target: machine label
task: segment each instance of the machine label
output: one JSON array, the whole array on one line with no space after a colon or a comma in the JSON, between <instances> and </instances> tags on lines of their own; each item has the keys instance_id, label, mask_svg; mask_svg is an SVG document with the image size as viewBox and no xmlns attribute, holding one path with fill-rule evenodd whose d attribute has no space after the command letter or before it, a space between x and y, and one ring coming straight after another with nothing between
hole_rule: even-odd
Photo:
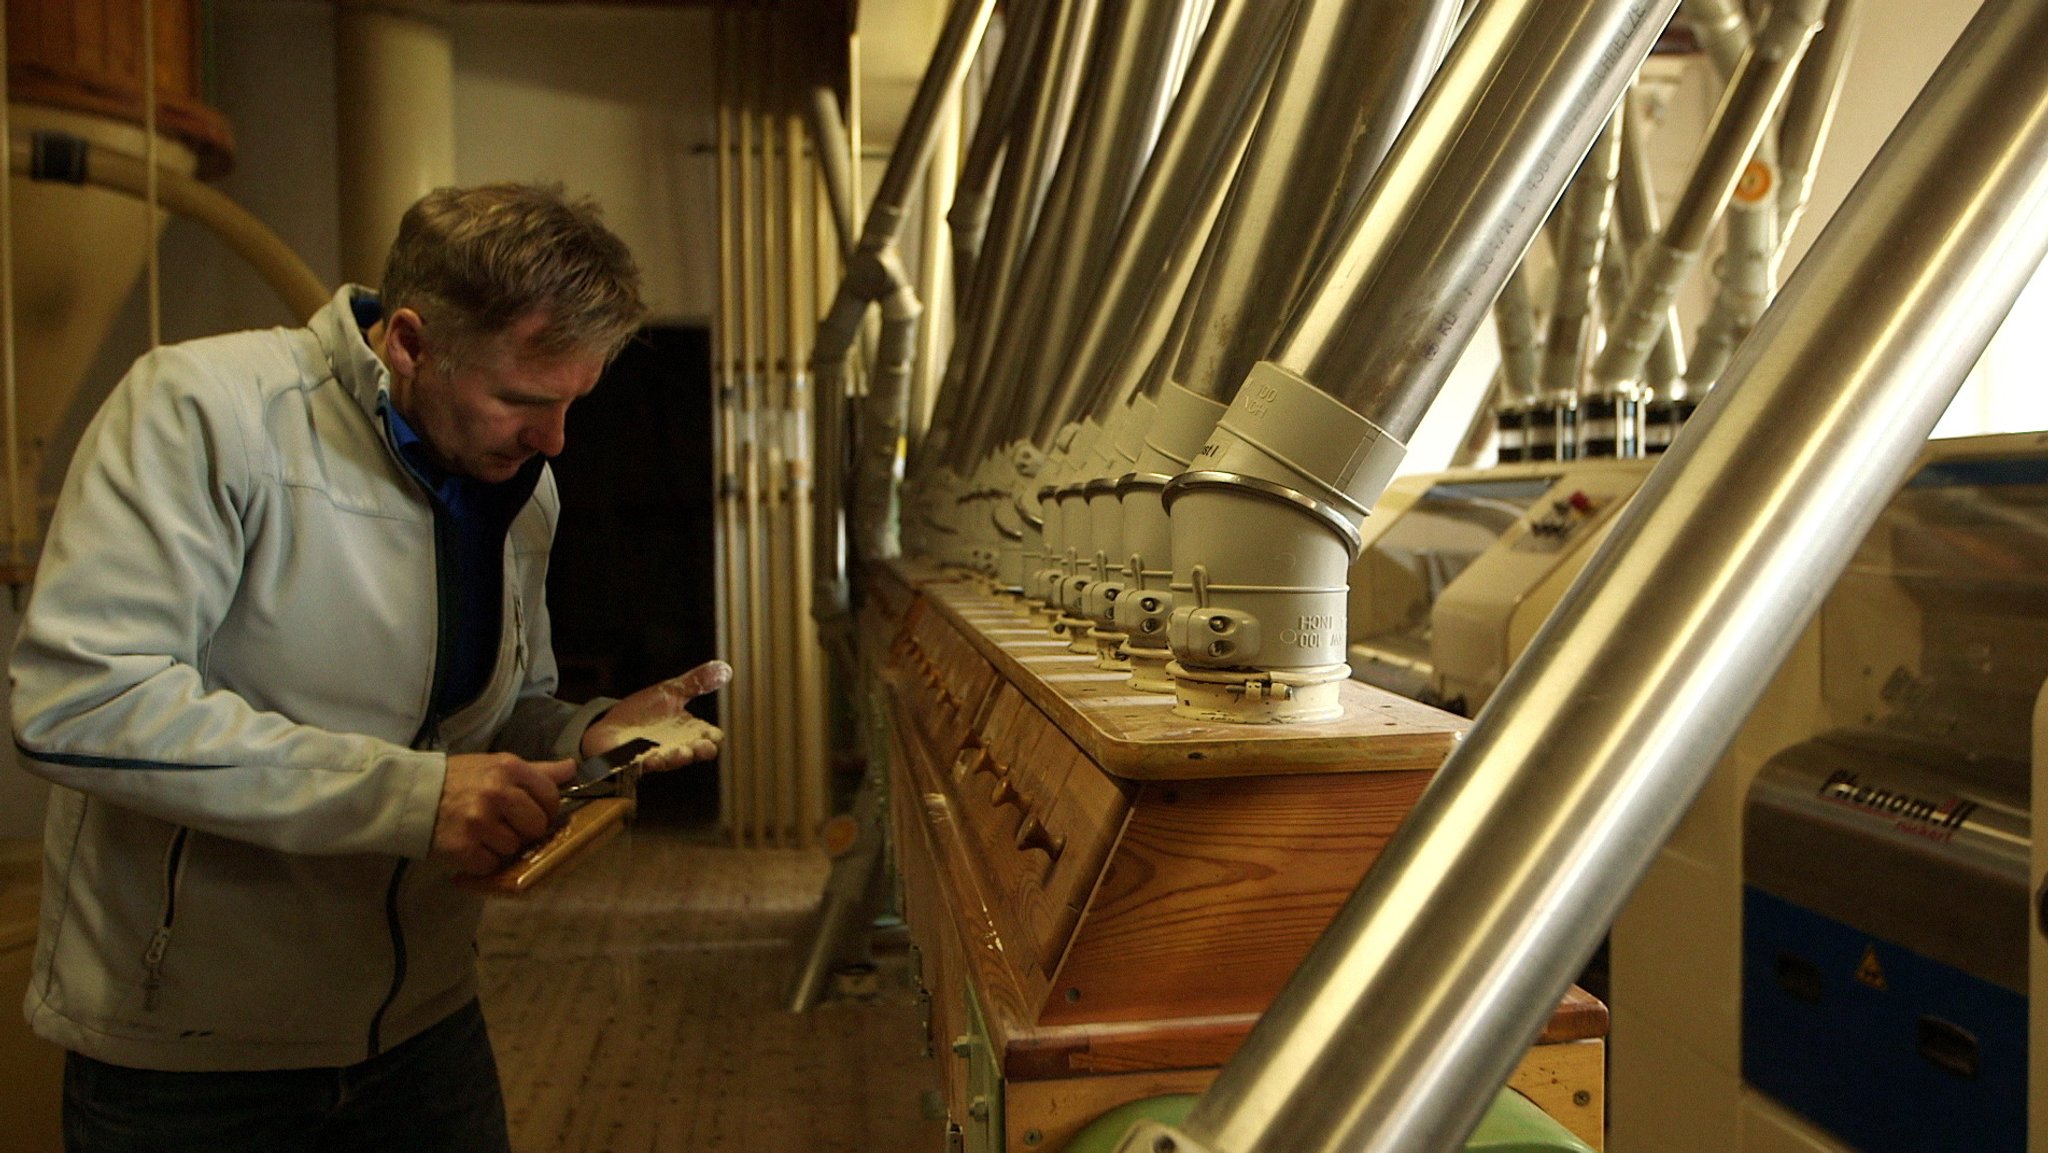
<instances>
[{"instance_id":1,"label":"machine label","mask_svg":"<svg viewBox=\"0 0 2048 1153\"><path fill-rule=\"evenodd\" d=\"M1817 790L1821 799L1883 817L1896 818L1900 830L1940 840L1949 840L1979 806L1976 802L1952 796L1936 800L1914 795L1901 790L1862 784L1856 772L1838 769Z\"/></svg>"}]
</instances>

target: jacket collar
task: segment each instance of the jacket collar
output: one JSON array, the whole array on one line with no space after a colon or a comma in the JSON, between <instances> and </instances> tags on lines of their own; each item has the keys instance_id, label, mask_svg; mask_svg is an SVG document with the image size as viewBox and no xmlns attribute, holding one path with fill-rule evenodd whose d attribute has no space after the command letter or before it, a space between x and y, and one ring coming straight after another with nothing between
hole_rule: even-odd
<instances>
[{"instance_id":1,"label":"jacket collar","mask_svg":"<svg viewBox=\"0 0 2048 1153\"><path fill-rule=\"evenodd\" d=\"M307 324L321 345L335 379L373 419L382 404L387 400L391 381L388 371L366 342L356 316L356 306L374 302L375 292L360 285L347 284L341 287L329 302Z\"/></svg>"}]
</instances>

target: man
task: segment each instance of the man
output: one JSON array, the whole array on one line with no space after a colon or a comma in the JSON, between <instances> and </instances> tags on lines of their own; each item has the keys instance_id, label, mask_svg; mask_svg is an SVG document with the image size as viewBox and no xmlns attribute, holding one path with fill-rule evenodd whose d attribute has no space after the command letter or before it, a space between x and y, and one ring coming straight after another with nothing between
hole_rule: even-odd
<instances>
[{"instance_id":1,"label":"man","mask_svg":"<svg viewBox=\"0 0 2048 1153\"><path fill-rule=\"evenodd\" d=\"M458 874L487 874L547 831L576 762L644 731L677 734L643 763L658 771L716 755L717 729L683 720L689 698L722 686L730 670L717 661L617 702L559 702L542 582L559 502L545 460L562 450L565 414L642 321L636 266L590 205L538 186L496 185L431 193L405 215L379 296L347 287L303 329L242 333L157 349L130 371L88 429L62 491L11 665L16 747L25 766L52 781L41 930L25 1012L37 1033L66 1048L66 1144L84 1150L506 1150L499 1082L476 1000L474 941L482 900L455 884Z\"/></svg>"}]
</instances>

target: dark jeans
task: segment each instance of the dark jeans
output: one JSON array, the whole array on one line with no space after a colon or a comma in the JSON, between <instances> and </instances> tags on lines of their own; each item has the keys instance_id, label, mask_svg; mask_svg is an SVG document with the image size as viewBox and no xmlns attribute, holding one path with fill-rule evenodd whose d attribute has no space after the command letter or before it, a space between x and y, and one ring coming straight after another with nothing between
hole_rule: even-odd
<instances>
[{"instance_id":1,"label":"dark jeans","mask_svg":"<svg viewBox=\"0 0 2048 1153\"><path fill-rule=\"evenodd\" d=\"M509 1140L498 1074L480 1007L474 1001L442 1022L380 1056L347 1067L248 1072L170 1072L132 1069L69 1053L64 1078L64 1135L68 1153L471 1153L509 1153Z\"/></svg>"}]
</instances>

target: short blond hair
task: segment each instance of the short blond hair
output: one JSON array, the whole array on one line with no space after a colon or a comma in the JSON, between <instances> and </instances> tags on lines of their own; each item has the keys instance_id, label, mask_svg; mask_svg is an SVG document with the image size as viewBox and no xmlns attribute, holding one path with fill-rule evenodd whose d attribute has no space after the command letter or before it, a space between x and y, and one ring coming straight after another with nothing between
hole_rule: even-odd
<instances>
[{"instance_id":1,"label":"short blond hair","mask_svg":"<svg viewBox=\"0 0 2048 1153\"><path fill-rule=\"evenodd\" d=\"M594 200L567 197L559 184L500 183L435 189L406 210L389 255L379 295L386 314L407 307L421 315L430 349L452 365L536 310L548 317L527 342L526 351L548 356L595 352L608 362L636 332L645 317L638 268L624 243L604 225Z\"/></svg>"}]
</instances>

